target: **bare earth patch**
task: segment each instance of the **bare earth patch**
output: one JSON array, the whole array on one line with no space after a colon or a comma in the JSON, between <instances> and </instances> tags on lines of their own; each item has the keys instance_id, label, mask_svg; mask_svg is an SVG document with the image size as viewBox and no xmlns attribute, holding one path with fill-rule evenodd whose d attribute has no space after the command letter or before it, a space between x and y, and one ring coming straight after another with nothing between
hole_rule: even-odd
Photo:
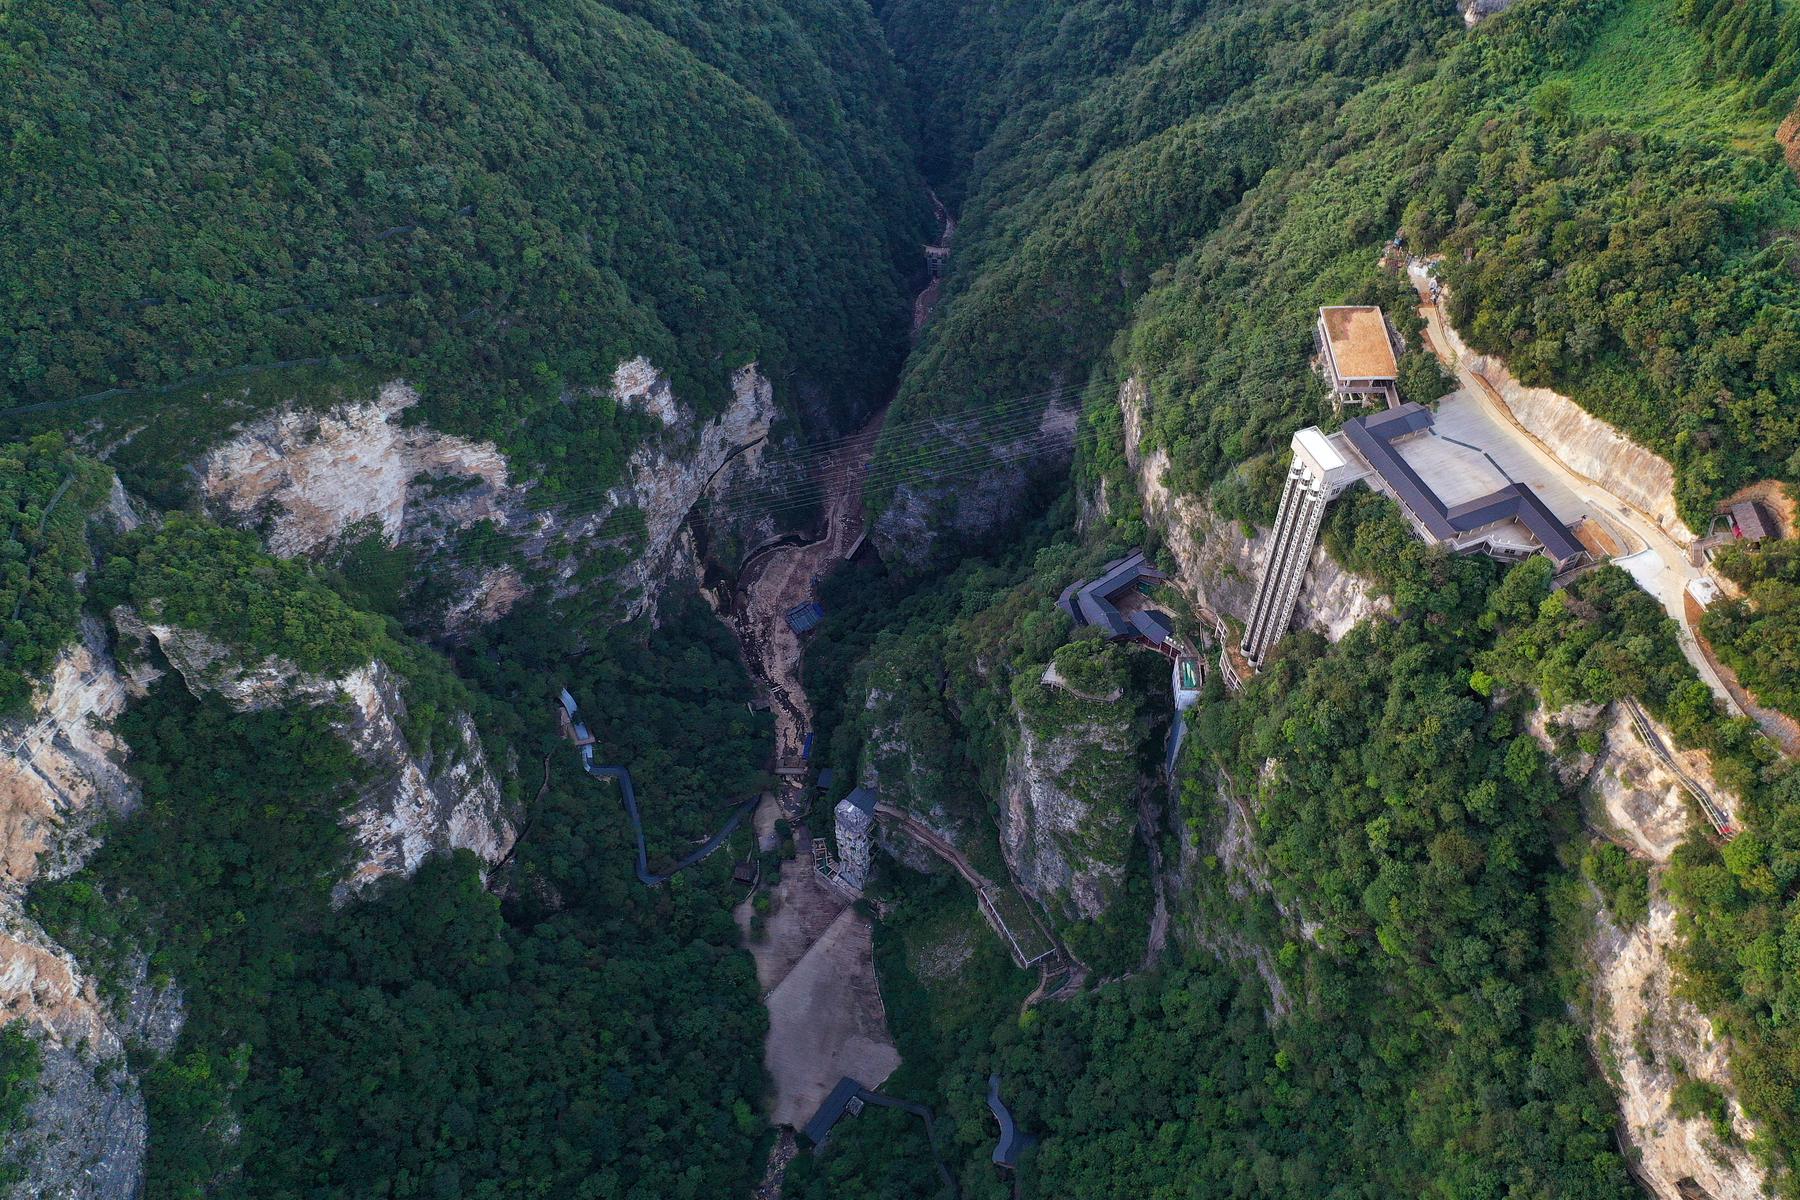
<instances>
[{"instance_id":1,"label":"bare earth patch","mask_svg":"<svg viewBox=\"0 0 1800 1200\"><path fill-rule=\"evenodd\" d=\"M841 1077L851 1076L868 1088L877 1088L898 1066L901 1058L890 1040L872 960L872 927L868 917L847 907L767 997L770 1025L764 1060L775 1085L769 1113L775 1125L803 1126Z\"/></svg>"}]
</instances>

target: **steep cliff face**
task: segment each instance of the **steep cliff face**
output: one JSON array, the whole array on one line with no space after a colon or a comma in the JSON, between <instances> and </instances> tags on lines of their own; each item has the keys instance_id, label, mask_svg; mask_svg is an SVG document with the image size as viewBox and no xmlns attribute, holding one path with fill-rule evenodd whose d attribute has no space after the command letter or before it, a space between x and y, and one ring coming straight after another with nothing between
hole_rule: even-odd
<instances>
[{"instance_id":1,"label":"steep cliff face","mask_svg":"<svg viewBox=\"0 0 1800 1200\"><path fill-rule=\"evenodd\" d=\"M1034 897L1074 918L1090 919L1103 915L1119 892L1137 819L1137 743L1142 734L1135 703L1116 690L1097 697L1076 693L1048 671L1045 679L1020 686L1023 691L1052 693L1029 705L1014 703L1017 737L1007 756L999 816L1001 846L1015 878Z\"/></svg>"},{"instance_id":2,"label":"steep cliff face","mask_svg":"<svg viewBox=\"0 0 1800 1200\"><path fill-rule=\"evenodd\" d=\"M212 691L239 711L256 711L274 706L339 701L345 705L336 726L372 773L345 819L359 848L358 861L338 889L339 898L384 874L411 873L430 853L467 848L490 864L505 857L518 832L487 760L473 722L465 713L454 715L455 746L447 756L413 748L403 731L408 709L400 682L388 665L376 660L338 677L305 673L288 661L272 656L246 662L236 650L194 630L140 622L123 609L114 614L122 628L143 628L193 692Z\"/></svg>"},{"instance_id":3,"label":"steep cliff face","mask_svg":"<svg viewBox=\"0 0 1800 1200\"><path fill-rule=\"evenodd\" d=\"M83 619L78 642L63 650L36 696L29 717L0 724L0 739L7 751L0 759L0 1020L23 1019L38 1039L44 1065L30 1109L30 1130L8 1152L27 1169L11 1197L89 1197L128 1200L140 1189L146 1130L143 1102L123 1056L126 1041L171 1042L182 1018L179 997L170 989L157 993L140 981L123 1013L104 1003L94 980L22 910L24 890L39 875L59 876L75 869L93 844L90 829L101 817L131 811L139 796L121 765L129 750L106 726L123 710L134 687L109 654L99 622Z\"/></svg>"},{"instance_id":4,"label":"steep cliff face","mask_svg":"<svg viewBox=\"0 0 1800 1200\"><path fill-rule=\"evenodd\" d=\"M951 733L941 714L909 701L908 688L892 664L879 664L863 699L866 738L860 778L878 789L883 802L905 809L920 823L950 843L966 849L978 835L984 815L977 813L944 755L936 751ZM948 869L928 848L917 844L887 821L876 826L880 847L909 869L929 873Z\"/></svg>"},{"instance_id":5,"label":"steep cliff face","mask_svg":"<svg viewBox=\"0 0 1800 1200\"><path fill-rule=\"evenodd\" d=\"M923 566L942 561L952 547L983 542L1019 518L1036 484L1048 478L1061 478L1072 453L1079 408L1074 402L1051 403L1023 430L1014 421L1003 436L995 437L974 419L933 418L924 423L898 422L884 436L871 468L872 477L897 481L881 505L871 533L885 561Z\"/></svg>"},{"instance_id":6,"label":"steep cliff face","mask_svg":"<svg viewBox=\"0 0 1800 1200\"><path fill-rule=\"evenodd\" d=\"M651 433L632 453L623 479L596 500L537 508L531 482L518 482L498 447L445 434L403 419L419 397L404 381L389 381L374 398L321 412L286 409L243 426L196 465L204 504L219 519L261 530L271 550L284 556L321 554L374 532L389 546L406 545L431 555L432 570L453 583L440 625L451 633L497 618L536 586L560 596L577 590L576 575L596 552L610 547L621 562L604 572L618 593L619 620L631 619L652 607L678 547L680 526L707 486L723 486L754 471L774 414L773 387L751 365L733 375L731 403L720 417L703 425L648 359L619 363L611 387L617 403L650 418ZM455 557L459 535L484 521L506 536L524 566Z\"/></svg>"},{"instance_id":7,"label":"steep cliff face","mask_svg":"<svg viewBox=\"0 0 1800 1200\"><path fill-rule=\"evenodd\" d=\"M0 889L16 893L44 868L43 858L54 849L62 860L58 874L69 868L91 824L105 813L128 811L136 802L136 792L120 765L126 749L106 726L125 709L130 685L113 660L98 622L86 617L80 624L80 641L62 651L36 701L31 719L0 722L0 740L8 752L0 758Z\"/></svg>"},{"instance_id":8,"label":"steep cliff face","mask_svg":"<svg viewBox=\"0 0 1800 1200\"><path fill-rule=\"evenodd\" d=\"M1122 386L1119 399L1124 418L1126 462L1136 480L1146 519L1161 527L1178 567L1177 582L1198 604L1221 616L1246 619L1270 551L1268 530L1254 530L1248 537L1239 523L1221 518L1205 499L1176 493L1167 484L1168 456L1165 450L1144 451L1141 444L1149 389L1135 376ZM1315 549L1296 607L1296 624L1317 629L1335 641L1365 618L1393 611L1387 598L1374 594L1364 580L1342 569L1321 546Z\"/></svg>"},{"instance_id":9,"label":"steep cliff face","mask_svg":"<svg viewBox=\"0 0 1800 1200\"><path fill-rule=\"evenodd\" d=\"M1755 1131L1737 1101L1725 1043L1714 1035L1710 1022L1692 1003L1678 996L1673 961L1680 939L1675 910L1661 886L1662 873L1674 851L1689 833L1689 807L1678 782L1638 737L1627 714L1616 710L1602 725L1606 739L1589 776L1590 795L1615 837L1650 862L1651 903L1646 921L1622 929L1602 911L1588 945L1593 987L1590 1037L1618 1095L1628 1141L1640 1152L1639 1175L1662 1200L1694 1200L1693 1184L1714 1200L1763 1195L1764 1172L1743 1144ZM1675 1112L1675 1090L1684 1079L1698 1080L1725 1091L1735 1142L1722 1142L1708 1120ZM1706 784L1698 763L1687 767Z\"/></svg>"}]
</instances>

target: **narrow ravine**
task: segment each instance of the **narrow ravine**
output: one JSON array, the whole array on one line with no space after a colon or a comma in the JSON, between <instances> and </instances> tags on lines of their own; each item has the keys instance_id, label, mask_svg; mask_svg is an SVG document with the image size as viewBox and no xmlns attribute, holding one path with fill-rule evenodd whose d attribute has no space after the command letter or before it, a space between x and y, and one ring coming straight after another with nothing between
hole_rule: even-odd
<instances>
[{"instance_id":1,"label":"narrow ravine","mask_svg":"<svg viewBox=\"0 0 1800 1200\"><path fill-rule=\"evenodd\" d=\"M806 774L782 776L757 808L754 824L761 849L776 847L775 822L783 817L791 824L792 852L769 887L768 916L759 929L751 897L734 912L755 965L770 1020L764 1059L774 1085L768 1114L779 1131L755 1194L759 1200L780 1200L787 1166L798 1150L795 1134L842 1076L855 1077L865 1088L876 1089L899 1064L874 969L872 924L845 893L821 879L813 867L812 838L829 836L829 831L808 829L811 780ZM750 551L736 570L735 585L710 594L715 609L732 630L755 686L767 697L775 725L775 762L780 767L802 767L806 739L813 730L814 711L801 679L803 644L785 618L794 607L816 599L816 584L841 567L865 536L862 496L871 456L889 409L884 401L854 434L837 442L802 483L822 488L824 500L821 526L802 534L785 534ZM954 220L932 197L944 229L938 245L925 249L930 269L926 286L915 302L915 337L936 296Z\"/></svg>"}]
</instances>

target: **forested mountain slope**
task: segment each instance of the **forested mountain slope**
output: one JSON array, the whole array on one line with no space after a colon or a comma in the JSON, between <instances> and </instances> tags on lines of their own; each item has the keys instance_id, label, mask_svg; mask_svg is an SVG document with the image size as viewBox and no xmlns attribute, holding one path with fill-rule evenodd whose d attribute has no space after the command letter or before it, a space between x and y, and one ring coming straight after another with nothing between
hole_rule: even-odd
<instances>
[{"instance_id":1,"label":"forested mountain slope","mask_svg":"<svg viewBox=\"0 0 1800 1200\"><path fill-rule=\"evenodd\" d=\"M767 1157L761 1008L733 910L732 864L755 853L748 828L666 888L644 887L615 789L581 772L552 715L566 686L610 759L634 766L651 864L660 869L766 783L771 738L730 631L663 557L702 490L778 419L786 436L831 437L883 398L906 347L907 300L932 215L909 140L910 102L872 13L858 0L240 5L229 10L174 0L146 5L11 4L0 40L0 331L0 722L6 734L0 993L14 1022L0 1036L0 1191L28 1196L721 1196L746 1194ZM428 645L417 592L469 608L460 645ZM634 558L658 609L640 622L599 577ZM470 581L514 569L507 605L469 605ZM371 831L399 853L371 861Z\"/></svg>"},{"instance_id":2,"label":"forested mountain slope","mask_svg":"<svg viewBox=\"0 0 1800 1200\"><path fill-rule=\"evenodd\" d=\"M1673 0L1529 0L1467 32L1453 6L1405 0L1364 5L1120 5L1074 2L1023 9L900 0L883 17L922 96L927 142L966 155L941 169L965 193L959 249L944 300L901 389L905 410L978 411L995 400L1135 369L1152 383L1154 442L1170 449L1173 478L1189 491L1206 488L1224 466L1282 443L1295 423L1318 415L1306 367L1316 305L1385 297L1375 257L1397 228L1415 252L1443 252L1453 315L1477 351L1501 354L1525 383L1554 385L1676 463L1683 511L1697 520L1717 497L1756 477L1797 475L1793 352L1800 344L1800 285L1787 265L1800 196L1773 135L1798 87L1741 22L1773 36L1775 18L1754 17L1757 5L1676 4ZM964 22L998 23L990 40L960 38Z\"/></svg>"},{"instance_id":3,"label":"forested mountain slope","mask_svg":"<svg viewBox=\"0 0 1800 1200\"><path fill-rule=\"evenodd\" d=\"M786 385L791 371L839 412L862 408L883 387L904 348L902 275L914 268L927 212L904 139L906 101L874 20L862 6L830 0L753 0L698 8L659 0L235 6L225 21L209 4L71 5L35 0L10 6L0 70L0 137L9 149L0 181L0 247L11 267L0 305L0 390L8 404L63 403L120 389L156 389L249 365L319 359L365 362L421 384L426 419L451 431L489 439L568 484L607 482L630 445L611 408L590 394L622 359L647 355L704 414L724 402L728 373L752 359ZM59 423L113 410L92 401L54 410Z\"/></svg>"},{"instance_id":4,"label":"forested mountain slope","mask_svg":"<svg viewBox=\"0 0 1800 1200\"><path fill-rule=\"evenodd\" d=\"M1800 87L1800 18L1764 0L1524 0L1472 28L1452 0L721 0L127 5L16 0L0 43L0 408L0 727L13 756L0 766L0 1001L27 1019L0 1030L0 1192L103 1197L747 1197L1005 1200L1009 1197L1628 1197L1649 1167L1618 1059L1664 1089L1638 1108L1678 1139L1682 1171L1797 1185L1799 771L1695 677L1666 612L1615 568L1553 582L1543 558L1510 567L1426 547L1389 500L1360 491L1335 502L1299 627L1240 689L1221 680L1214 615L1253 590L1290 430L1335 417L1307 362L1318 304L1379 301L1409 341L1400 382L1419 401L1445 388L1387 243L1438 256L1454 325L1528 381L1552 384L1674 462L1690 520L1744 481L1800 478L1800 292L1792 251L1800 194L1775 132ZM763 1039L785 1020L825 1062L833 1015L770 1002L830 929L874 926L839 979L880 979L862 1013L902 1060L878 1086L936 1116L871 1107L810 1148L769 1124L782 1079ZM1732 805L1740 836L1718 841L1671 780L1665 843L1648 863L1602 822L1637 702ZM1167 658L1072 625L1056 598L1137 545L1169 579L1135 588L1206 661L1192 709L1175 713ZM1747 684L1793 707L1794 552L1722 559L1746 594L1707 622ZM1661 1029L1606 1040L1598 943L1645 946L1659 920L1660 997L1708 1053L1671 1060ZM860 784L883 800L867 902L806 930L835 801ZM906 311L934 225L927 184L955 218L945 290L908 351ZM568 689L600 762L634 774L642 842L612 781L583 772L559 698ZM771 670L769 637L796 598L824 605L793 675ZM994 1169L990 1074L1034 1140L1010 1175ZM874 465L844 435L898 385ZM877 552L837 559L864 477ZM728 828L717 853L651 886L634 865L664 870ZM610 579L628 559L651 602L627 610ZM1051 948L1041 974L1000 925Z\"/></svg>"}]
</instances>

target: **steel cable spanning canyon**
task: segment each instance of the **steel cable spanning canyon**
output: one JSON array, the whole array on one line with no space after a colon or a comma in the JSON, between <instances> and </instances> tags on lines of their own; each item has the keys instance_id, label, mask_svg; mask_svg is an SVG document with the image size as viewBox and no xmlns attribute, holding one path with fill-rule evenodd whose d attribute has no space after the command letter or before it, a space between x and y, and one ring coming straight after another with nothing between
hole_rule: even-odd
<instances>
[{"instance_id":1,"label":"steel cable spanning canyon","mask_svg":"<svg viewBox=\"0 0 1800 1200\"><path fill-rule=\"evenodd\" d=\"M739 804L719 830L698 847L676 862L667 872L654 873L649 870L644 832L632 777L628 768L621 765L598 765L593 762L593 738L584 725L576 721L576 704L569 692L563 690L560 695L560 703L581 755L584 770L593 777L617 779L636 842L636 875L644 885L654 886L665 882L681 871L698 863L714 852L756 806L760 797L753 795Z\"/></svg>"}]
</instances>

